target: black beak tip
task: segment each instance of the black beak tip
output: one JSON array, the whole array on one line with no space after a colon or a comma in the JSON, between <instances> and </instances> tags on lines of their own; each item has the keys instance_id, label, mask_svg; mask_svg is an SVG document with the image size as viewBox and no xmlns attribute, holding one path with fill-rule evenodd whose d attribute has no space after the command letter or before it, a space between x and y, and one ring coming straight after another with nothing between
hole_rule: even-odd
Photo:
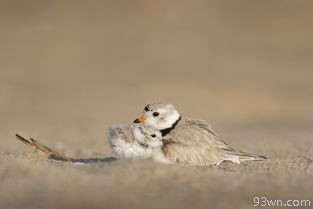
<instances>
[{"instance_id":1,"label":"black beak tip","mask_svg":"<svg viewBox=\"0 0 313 209\"><path fill-rule=\"evenodd\" d=\"M140 120L138 119L136 119L132 122L136 123L140 123Z\"/></svg>"}]
</instances>

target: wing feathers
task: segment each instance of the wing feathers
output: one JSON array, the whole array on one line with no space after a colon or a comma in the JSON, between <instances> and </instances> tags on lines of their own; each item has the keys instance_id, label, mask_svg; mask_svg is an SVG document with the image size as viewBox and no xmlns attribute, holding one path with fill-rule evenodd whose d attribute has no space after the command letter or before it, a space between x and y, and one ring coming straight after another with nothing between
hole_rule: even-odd
<instances>
[{"instance_id":1,"label":"wing feathers","mask_svg":"<svg viewBox=\"0 0 313 209\"><path fill-rule=\"evenodd\" d=\"M252 160L263 160L267 158L265 157L247 153L236 150L220 139L217 135L212 129L208 122L201 120L196 120L188 118L183 118L183 119L170 134L165 137L165 140L170 142L163 147L164 153L166 157L175 162L187 165L204 165L217 164L225 160L229 160L235 162L245 161Z\"/></svg>"}]
</instances>

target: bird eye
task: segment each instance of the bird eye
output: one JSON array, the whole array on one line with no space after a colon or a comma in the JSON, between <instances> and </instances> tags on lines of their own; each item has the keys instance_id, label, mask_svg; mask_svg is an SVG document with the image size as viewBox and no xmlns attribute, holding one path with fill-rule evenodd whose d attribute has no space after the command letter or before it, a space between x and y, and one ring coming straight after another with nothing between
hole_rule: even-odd
<instances>
[{"instance_id":1,"label":"bird eye","mask_svg":"<svg viewBox=\"0 0 313 209\"><path fill-rule=\"evenodd\" d=\"M151 137L155 138L157 136L154 134L152 134Z\"/></svg>"},{"instance_id":2,"label":"bird eye","mask_svg":"<svg viewBox=\"0 0 313 209\"><path fill-rule=\"evenodd\" d=\"M159 116L159 113L158 112L154 112L153 115L155 117Z\"/></svg>"}]
</instances>

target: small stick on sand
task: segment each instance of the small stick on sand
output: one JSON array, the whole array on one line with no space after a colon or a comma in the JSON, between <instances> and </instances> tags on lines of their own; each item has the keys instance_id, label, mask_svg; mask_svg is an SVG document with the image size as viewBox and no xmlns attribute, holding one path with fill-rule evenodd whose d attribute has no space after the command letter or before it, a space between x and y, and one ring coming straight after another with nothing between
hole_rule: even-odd
<instances>
[{"instance_id":1,"label":"small stick on sand","mask_svg":"<svg viewBox=\"0 0 313 209\"><path fill-rule=\"evenodd\" d=\"M30 146L35 149L40 151L46 154L49 159L57 160L58 161L63 161L72 162L75 160L72 158L66 157L65 155L61 154L54 150L40 143L36 140L32 138L29 139L29 140L22 136L18 134L16 134L16 138L20 141L28 146Z\"/></svg>"}]
</instances>

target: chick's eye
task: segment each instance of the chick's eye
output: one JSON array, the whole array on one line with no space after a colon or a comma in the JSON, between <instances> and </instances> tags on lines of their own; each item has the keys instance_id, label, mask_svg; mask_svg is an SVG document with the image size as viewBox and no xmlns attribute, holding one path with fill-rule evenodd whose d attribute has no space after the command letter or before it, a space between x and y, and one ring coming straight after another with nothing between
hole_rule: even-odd
<instances>
[{"instance_id":1,"label":"chick's eye","mask_svg":"<svg viewBox=\"0 0 313 209\"><path fill-rule=\"evenodd\" d=\"M154 112L153 115L155 117L159 116L159 113L158 112Z\"/></svg>"},{"instance_id":2,"label":"chick's eye","mask_svg":"<svg viewBox=\"0 0 313 209\"><path fill-rule=\"evenodd\" d=\"M152 134L151 137L155 138L157 136L154 134Z\"/></svg>"}]
</instances>

